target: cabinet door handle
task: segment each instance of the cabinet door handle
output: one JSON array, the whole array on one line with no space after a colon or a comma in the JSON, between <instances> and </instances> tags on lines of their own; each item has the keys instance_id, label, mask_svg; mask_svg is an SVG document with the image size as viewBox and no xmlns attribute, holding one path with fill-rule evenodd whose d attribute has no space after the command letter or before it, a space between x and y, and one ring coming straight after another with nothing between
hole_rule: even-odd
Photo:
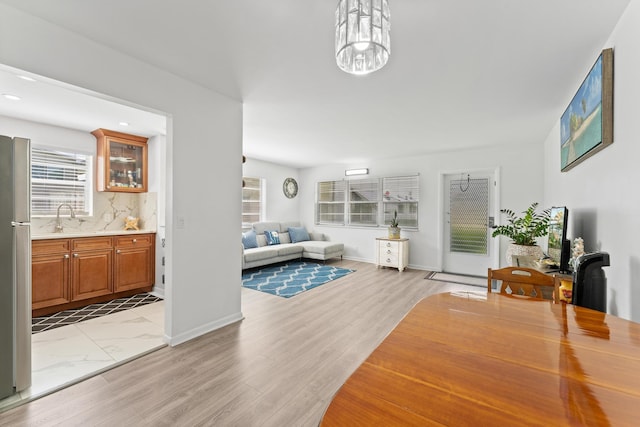
<instances>
[{"instance_id":1,"label":"cabinet door handle","mask_svg":"<svg viewBox=\"0 0 640 427\"><path fill-rule=\"evenodd\" d=\"M387 250L387 254L391 254L391 251L389 250Z\"/></svg>"},{"instance_id":2,"label":"cabinet door handle","mask_svg":"<svg viewBox=\"0 0 640 427\"><path fill-rule=\"evenodd\" d=\"M69 254L64 254L63 257L65 259L69 259L70 258Z\"/></svg>"},{"instance_id":3,"label":"cabinet door handle","mask_svg":"<svg viewBox=\"0 0 640 427\"><path fill-rule=\"evenodd\" d=\"M118 249L117 251L116 249L116 254L120 254L121 252L122 251Z\"/></svg>"},{"instance_id":4,"label":"cabinet door handle","mask_svg":"<svg viewBox=\"0 0 640 427\"><path fill-rule=\"evenodd\" d=\"M77 258L79 255L76 253L74 253L73 256L75 258Z\"/></svg>"},{"instance_id":5,"label":"cabinet door handle","mask_svg":"<svg viewBox=\"0 0 640 427\"><path fill-rule=\"evenodd\" d=\"M392 246L391 245L389 242L385 245L388 247Z\"/></svg>"},{"instance_id":6,"label":"cabinet door handle","mask_svg":"<svg viewBox=\"0 0 640 427\"><path fill-rule=\"evenodd\" d=\"M135 239L132 239L132 242L135 243L137 242L137 239L133 238Z\"/></svg>"},{"instance_id":7,"label":"cabinet door handle","mask_svg":"<svg viewBox=\"0 0 640 427\"><path fill-rule=\"evenodd\" d=\"M389 263L391 262L390 258L387 258L386 262Z\"/></svg>"}]
</instances>

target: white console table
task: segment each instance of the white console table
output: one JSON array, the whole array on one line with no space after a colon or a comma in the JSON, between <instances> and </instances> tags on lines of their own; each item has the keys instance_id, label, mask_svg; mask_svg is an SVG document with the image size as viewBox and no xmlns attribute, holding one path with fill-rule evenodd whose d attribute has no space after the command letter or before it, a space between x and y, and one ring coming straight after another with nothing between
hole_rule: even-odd
<instances>
[{"instance_id":1,"label":"white console table","mask_svg":"<svg viewBox=\"0 0 640 427\"><path fill-rule=\"evenodd\" d=\"M381 267L391 267L396 268L401 272L407 267L409 256L409 238L392 239L379 237L380 238L376 238L376 264L377 268Z\"/></svg>"}]
</instances>

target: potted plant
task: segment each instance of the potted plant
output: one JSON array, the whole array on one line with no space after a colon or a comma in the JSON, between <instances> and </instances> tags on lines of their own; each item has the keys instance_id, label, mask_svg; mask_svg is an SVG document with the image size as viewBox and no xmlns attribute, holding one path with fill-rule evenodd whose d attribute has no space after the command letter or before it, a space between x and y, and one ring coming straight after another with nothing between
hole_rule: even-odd
<instances>
[{"instance_id":1,"label":"potted plant","mask_svg":"<svg viewBox=\"0 0 640 427\"><path fill-rule=\"evenodd\" d=\"M512 265L512 255L525 255L534 257L537 260L542 258L544 254L542 250L536 243L536 238L546 236L548 232L550 208L537 213L538 202L533 202L529 208L522 212L523 216L517 216L511 209L502 209L499 211L507 216L508 224L495 227L492 236L495 237L501 235L508 237L512 240L506 252L506 260L508 265Z\"/></svg>"},{"instance_id":2,"label":"potted plant","mask_svg":"<svg viewBox=\"0 0 640 427\"><path fill-rule=\"evenodd\" d=\"M389 239L400 239L400 228L398 227L398 223L397 210L394 210L394 214L392 218L391 217L390 225L388 229L388 235Z\"/></svg>"}]
</instances>

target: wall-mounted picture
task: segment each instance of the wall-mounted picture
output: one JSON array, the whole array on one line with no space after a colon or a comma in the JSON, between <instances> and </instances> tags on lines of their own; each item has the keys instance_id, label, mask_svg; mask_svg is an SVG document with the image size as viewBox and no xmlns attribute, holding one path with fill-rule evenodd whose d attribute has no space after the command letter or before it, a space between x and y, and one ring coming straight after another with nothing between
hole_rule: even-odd
<instances>
[{"instance_id":1,"label":"wall-mounted picture","mask_svg":"<svg viewBox=\"0 0 640 427\"><path fill-rule=\"evenodd\" d=\"M602 149L613 143L613 49L605 49L598 58L562 116L561 121L561 171L566 172Z\"/></svg>"}]
</instances>

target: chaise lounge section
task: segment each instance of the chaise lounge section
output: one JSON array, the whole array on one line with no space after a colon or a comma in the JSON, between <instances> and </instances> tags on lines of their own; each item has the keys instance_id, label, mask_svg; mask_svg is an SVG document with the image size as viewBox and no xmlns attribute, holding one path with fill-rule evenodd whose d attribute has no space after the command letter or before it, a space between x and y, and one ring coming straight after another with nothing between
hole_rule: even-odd
<instances>
[{"instance_id":1,"label":"chaise lounge section","mask_svg":"<svg viewBox=\"0 0 640 427\"><path fill-rule=\"evenodd\" d=\"M325 261L337 257L342 257L344 250L344 244L327 241L322 233L310 233L298 222L260 222L252 224L252 230L243 234L243 261L242 268L247 269L294 259L307 258Z\"/></svg>"}]
</instances>

